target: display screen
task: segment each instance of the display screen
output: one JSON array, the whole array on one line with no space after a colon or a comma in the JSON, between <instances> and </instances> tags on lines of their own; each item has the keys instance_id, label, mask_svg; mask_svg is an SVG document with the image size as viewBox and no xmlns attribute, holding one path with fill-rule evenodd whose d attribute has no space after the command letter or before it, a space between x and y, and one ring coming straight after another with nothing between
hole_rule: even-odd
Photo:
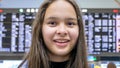
<instances>
[{"instance_id":1,"label":"display screen","mask_svg":"<svg viewBox=\"0 0 120 68\"><path fill-rule=\"evenodd\" d=\"M120 37L119 38L119 33L118 35L116 34L120 32L119 30L119 26L118 22L119 23L116 19L117 15L118 16L120 15L109 13L86 13L83 17L85 24L85 30L87 38L88 48L88 52L91 54L99 54L101 52L119 52L119 50L117 42L118 41Z\"/></svg>"},{"instance_id":2,"label":"display screen","mask_svg":"<svg viewBox=\"0 0 120 68\"><path fill-rule=\"evenodd\" d=\"M88 52L90 54L100 54L102 52L113 52L115 53L120 51L120 15L119 13L109 12L103 11L99 12L93 11L95 12L88 12L90 11L83 13L83 19L85 26L86 42L87 40ZM1 9L4 11L0 12L0 52L17 52L17 53L21 52L25 53L24 52L28 51L31 43L31 25L35 17L36 11L38 9L19 9L15 8L17 9ZM110 11L112 11L111 9Z\"/></svg>"},{"instance_id":3,"label":"display screen","mask_svg":"<svg viewBox=\"0 0 120 68\"><path fill-rule=\"evenodd\" d=\"M12 10L11 9L7 9L5 10L0 15L0 52L24 52L28 51L31 43L31 25L33 21L33 20L35 17L35 13L27 12L21 12L17 11L20 9L15 9L11 11L8 10Z\"/></svg>"}]
</instances>

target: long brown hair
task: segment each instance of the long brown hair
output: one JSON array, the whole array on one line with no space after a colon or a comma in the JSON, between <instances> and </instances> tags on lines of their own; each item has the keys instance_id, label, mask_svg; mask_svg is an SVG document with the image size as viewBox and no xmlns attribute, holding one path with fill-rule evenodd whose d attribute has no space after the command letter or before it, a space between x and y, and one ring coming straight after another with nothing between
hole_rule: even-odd
<instances>
[{"instance_id":1,"label":"long brown hair","mask_svg":"<svg viewBox=\"0 0 120 68\"><path fill-rule=\"evenodd\" d=\"M28 67L29 68L50 68L49 60L49 56L48 56L46 47L45 46L42 34L42 27L45 14L46 10L49 6L51 4L56 1L59 1L57 0L45 0L44 2L39 9L35 19L32 26L32 41L29 53L28 53L23 62L20 66L23 65L24 62L27 61ZM67 65L67 68L88 68L87 56L86 51L87 51L86 46L85 38L84 29L84 25L82 20L82 16L80 10L80 9L74 0L64 0L70 3L74 8L75 9L78 21L79 29L79 37L76 44L75 48L72 50L71 55L71 56Z\"/></svg>"}]
</instances>

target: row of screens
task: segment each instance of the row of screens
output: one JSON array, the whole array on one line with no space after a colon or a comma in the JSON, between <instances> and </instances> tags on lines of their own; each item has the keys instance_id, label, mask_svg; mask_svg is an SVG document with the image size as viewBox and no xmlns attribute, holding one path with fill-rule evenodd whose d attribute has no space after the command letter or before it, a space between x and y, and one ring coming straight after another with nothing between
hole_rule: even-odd
<instances>
[{"instance_id":1,"label":"row of screens","mask_svg":"<svg viewBox=\"0 0 120 68\"><path fill-rule=\"evenodd\" d=\"M88 52L90 54L100 54L102 52L113 52L115 53L120 51L120 17L119 13L103 12L85 12L83 15L83 19L85 26L86 42L87 40ZM18 52L23 52L23 53L28 51L31 43L31 25L34 19L35 19L35 14L37 13L29 12L15 12L19 10L18 9L14 9L14 11L10 12L8 11L11 9L5 9L5 11L0 13L0 52L15 52L20 53Z\"/></svg>"}]
</instances>

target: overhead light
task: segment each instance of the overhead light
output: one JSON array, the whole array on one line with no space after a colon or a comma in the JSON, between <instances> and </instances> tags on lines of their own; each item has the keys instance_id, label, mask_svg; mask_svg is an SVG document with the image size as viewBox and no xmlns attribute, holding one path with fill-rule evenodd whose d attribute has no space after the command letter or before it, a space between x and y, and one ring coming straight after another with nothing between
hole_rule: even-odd
<instances>
[{"instance_id":1,"label":"overhead light","mask_svg":"<svg viewBox=\"0 0 120 68\"><path fill-rule=\"evenodd\" d=\"M87 12L89 10L85 9L82 9L82 12Z\"/></svg>"}]
</instances>

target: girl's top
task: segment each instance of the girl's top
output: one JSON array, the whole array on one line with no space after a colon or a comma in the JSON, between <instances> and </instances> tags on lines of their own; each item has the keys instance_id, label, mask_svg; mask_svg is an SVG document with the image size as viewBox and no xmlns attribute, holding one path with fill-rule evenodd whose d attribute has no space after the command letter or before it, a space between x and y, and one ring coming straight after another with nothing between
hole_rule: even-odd
<instances>
[{"instance_id":1,"label":"girl's top","mask_svg":"<svg viewBox=\"0 0 120 68\"><path fill-rule=\"evenodd\" d=\"M68 61L63 61L65 62L50 62L50 68L66 68Z\"/></svg>"}]
</instances>

